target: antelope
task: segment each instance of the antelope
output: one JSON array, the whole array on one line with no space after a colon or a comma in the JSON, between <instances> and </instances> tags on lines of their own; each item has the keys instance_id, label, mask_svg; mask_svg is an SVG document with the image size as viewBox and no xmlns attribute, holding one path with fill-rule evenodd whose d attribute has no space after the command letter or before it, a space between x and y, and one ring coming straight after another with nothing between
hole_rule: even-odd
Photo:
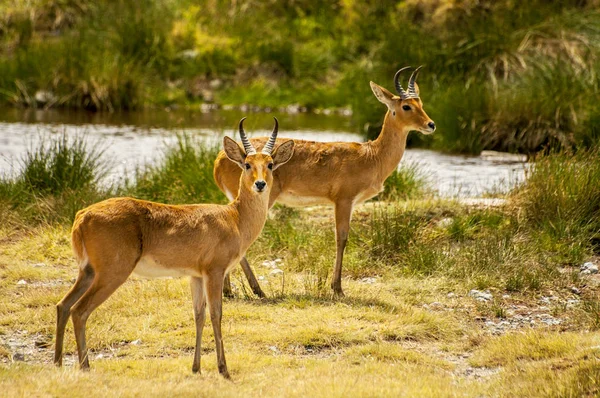
<instances>
[{"instance_id":1,"label":"antelope","mask_svg":"<svg viewBox=\"0 0 600 398\"><path fill-rule=\"evenodd\" d=\"M65 327L71 315L73 322L79 362L83 370L89 369L85 333L87 320L91 313L134 273L144 277L190 277L196 333L195 350L192 369L194 373L200 372L201 341L205 318L205 310L208 303L215 340L219 374L229 379L221 331L223 281L226 274L237 263L261 232L267 217L270 193L273 185L273 171L290 160L294 152L294 143L291 139L283 142L274 150L278 128L277 118L272 134L259 154L249 141L243 129L244 117L239 124L239 132L243 145L243 150L232 138L224 137L224 152L230 161L242 170L238 177L238 195L228 205L206 204L182 205L168 205L130 198L113 198L92 205L78 212L72 228L72 245L79 264L79 274L73 287L57 305L57 320L54 362L61 367Z\"/></svg>"},{"instance_id":2,"label":"antelope","mask_svg":"<svg viewBox=\"0 0 600 398\"><path fill-rule=\"evenodd\" d=\"M293 206L303 206L321 204L334 204L337 253L331 286L335 296L344 296L341 281L343 256L349 233L350 220L354 206L375 196L383 190L384 182L397 167L404 153L409 131L416 130L428 135L435 131L435 124L423 109L416 80L420 67L416 68L409 78L407 91L403 88L399 80L400 74L411 67L405 67L395 72L394 83L398 96L371 81L370 86L377 99L388 107L381 131L377 139L365 143L331 142L325 143L301 140L295 140L295 154L293 159L274 173L274 180L270 195L269 208L277 202ZM235 193L236 182L239 178L239 171L222 151L215 160L214 177L219 188L231 199ZM262 297L264 296L246 258L242 258L241 265L255 294ZM266 137L252 139L253 146L259 148L265 145ZM229 282L228 278L225 282L226 293Z\"/></svg>"}]
</instances>

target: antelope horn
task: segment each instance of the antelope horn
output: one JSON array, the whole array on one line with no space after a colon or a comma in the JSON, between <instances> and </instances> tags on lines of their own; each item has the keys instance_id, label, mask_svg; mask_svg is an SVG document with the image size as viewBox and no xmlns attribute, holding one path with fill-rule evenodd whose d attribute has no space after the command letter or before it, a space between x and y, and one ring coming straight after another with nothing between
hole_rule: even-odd
<instances>
[{"instance_id":1,"label":"antelope horn","mask_svg":"<svg viewBox=\"0 0 600 398\"><path fill-rule=\"evenodd\" d=\"M272 133L268 141L263 148L262 151L263 154L271 155L271 153L273 150L276 141L278 130L278 121L276 117L274 117L275 125Z\"/></svg>"},{"instance_id":2,"label":"antelope horn","mask_svg":"<svg viewBox=\"0 0 600 398\"><path fill-rule=\"evenodd\" d=\"M248 139L245 132L244 133L243 123L246 118L247 117L245 117L240 120L239 125L239 134L245 150L247 156L250 155L256 154L256 151Z\"/></svg>"},{"instance_id":3,"label":"antelope horn","mask_svg":"<svg viewBox=\"0 0 600 398\"><path fill-rule=\"evenodd\" d=\"M412 98L418 98L418 94L416 93L415 86L415 82L418 75L419 70L422 68L422 65L420 66L414 70L409 79L408 88L408 95Z\"/></svg>"},{"instance_id":4,"label":"antelope horn","mask_svg":"<svg viewBox=\"0 0 600 398\"><path fill-rule=\"evenodd\" d=\"M397 71L394 77L394 83L396 90L400 96L403 100L409 98L409 96L406 92L402 87L400 82L399 81L399 77L401 73L405 70L410 68L410 66L409 66L401 68Z\"/></svg>"}]
</instances>

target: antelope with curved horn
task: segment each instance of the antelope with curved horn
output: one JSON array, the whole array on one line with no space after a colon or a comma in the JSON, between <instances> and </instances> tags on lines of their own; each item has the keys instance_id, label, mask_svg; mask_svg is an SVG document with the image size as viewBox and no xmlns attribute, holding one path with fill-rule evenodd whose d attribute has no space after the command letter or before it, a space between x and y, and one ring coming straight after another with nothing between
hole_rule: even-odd
<instances>
[{"instance_id":1,"label":"antelope with curved horn","mask_svg":"<svg viewBox=\"0 0 600 398\"><path fill-rule=\"evenodd\" d=\"M79 361L83 370L89 368L85 336L86 322L91 313L134 273L147 277L190 276L196 332L195 352L192 369L194 373L200 371L200 349L207 302L214 332L219 373L229 379L224 352L221 330L223 280L228 271L237 263L260 233L265 223L269 206L269 197L273 184L273 171L290 160L294 151L294 141L287 140L273 150L277 133L277 124L269 140L270 145L258 153L245 136L242 119L238 126L244 149L229 137L224 137L224 152L232 164L242 169L238 176L238 196L228 204L167 205L130 198L114 198L100 202L78 212L72 230L72 245L79 264L79 274L74 286L57 305L57 326L54 362L61 366L65 327L71 315L73 321Z\"/></svg>"},{"instance_id":2,"label":"antelope with curved horn","mask_svg":"<svg viewBox=\"0 0 600 398\"><path fill-rule=\"evenodd\" d=\"M294 158L274 174L274 185L271 191L269 207L277 201L287 205L296 205L333 204L335 208L336 239L337 249L332 285L335 296L343 296L341 277L343 256L348 237L353 206L375 196L383 190L383 183L392 172L396 170L404 152L409 131L416 130L429 135L435 131L435 124L424 111L416 80L420 67L414 70L408 81L407 91L403 88L399 80L400 74L410 67L406 67L399 70L394 77L394 84L399 96L393 94L377 84L370 82L371 88L378 100L388 107L380 134L376 140L363 143L333 142L325 143L300 140L295 140L296 145ZM232 199L240 172L222 151L215 162L214 175L217 184L228 197ZM246 259L242 258L241 264L255 294L264 296ZM250 140L258 149L264 145L266 137Z\"/></svg>"}]
</instances>

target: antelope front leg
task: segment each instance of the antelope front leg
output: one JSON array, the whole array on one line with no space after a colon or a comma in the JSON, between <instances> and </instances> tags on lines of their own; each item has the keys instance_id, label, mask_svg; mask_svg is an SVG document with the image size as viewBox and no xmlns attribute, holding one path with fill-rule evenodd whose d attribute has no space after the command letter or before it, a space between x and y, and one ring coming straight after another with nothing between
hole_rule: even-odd
<instances>
[{"instance_id":1,"label":"antelope front leg","mask_svg":"<svg viewBox=\"0 0 600 398\"><path fill-rule=\"evenodd\" d=\"M250 267L250 265L244 256L240 261L242 268L251 288L255 295L256 295L260 298L265 298L266 296L262 290L258 281Z\"/></svg>"},{"instance_id":2,"label":"antelope front leg","mask_svg":"<svg viewBox=\"0 0 600 398\"><path fill-rule=\"evenodd\" d=\"M331 286L334 292L334 296L340 297L344 296L341 283L342 265L344 252L348 239L350 222L352 211L352 202L340 202L335 205L336 237L336 243L337 247L335 267Z\"/></svg>"},{"instance_id":3,"label":"antelope front leg","mask_svg":"<svg viewBox=\"0 0 600 398\"><path fill-rule=\"evenodd\" d=\"M227 369L221 329L222 311L222 292L224 276L215 273L215 274L205 276L206 283L205 287L210 313L211 321L213 328L217 357L218 370L221 375L227 379L231 379Z\"/></svg>"},{"instance_id":4,"label":"antelope front leg","mask_svg":"<svg viewBox=\"0 0 600 398\"><path fill-rule=\"evenodd\" d=\"M202 278L192 277L190 282L193 302L193 308L196 331L196 335L195 350L192 369L193 373L199 373L201 368L200 366L201 360L201 342L205 320L206 298Z\"/></svg>"}]
</instances>

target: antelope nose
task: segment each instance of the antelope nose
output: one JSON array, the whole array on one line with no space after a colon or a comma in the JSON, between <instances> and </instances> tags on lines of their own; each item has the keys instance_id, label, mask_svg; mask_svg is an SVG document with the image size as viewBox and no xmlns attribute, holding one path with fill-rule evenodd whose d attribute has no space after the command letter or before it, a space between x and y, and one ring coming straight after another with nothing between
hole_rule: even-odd
<instances>
[{"instance_id":1,"label":"antelope nose","mask_svg":"<svg viewBox=\"0 0 600 398\"><path fill-rule=\"evenodd\" d=\"M255 185L258 190L258 191L262 191L265 187L266 186L266 182L261 180L262 181L257 181L256 180Z\"/></svg>"},{"instance_id":2,"label":"antelope nose","mask_svg":"<svg viewBox=\"0 0 600 398\"><path fill-rule=\"evenodd\" d=\"M432 121L428 123L429 128L432 128L430 129L435 130L436 127L434 122Z\"/></svg>"}]
</instances>

